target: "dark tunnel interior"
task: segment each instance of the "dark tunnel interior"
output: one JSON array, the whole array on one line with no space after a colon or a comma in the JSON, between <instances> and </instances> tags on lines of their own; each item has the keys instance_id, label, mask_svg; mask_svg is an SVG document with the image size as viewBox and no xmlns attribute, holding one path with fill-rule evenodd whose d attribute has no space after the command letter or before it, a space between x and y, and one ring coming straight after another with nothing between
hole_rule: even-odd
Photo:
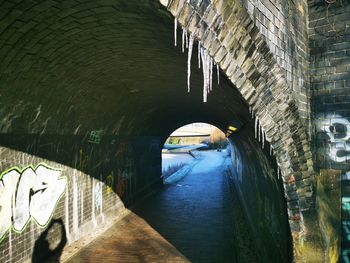
<instances>
[{"instance_id":1,"label":"dark tunnel interior","mask_svg":"<svg viewBox=\"0 0 350 263\"><path fill-rule=\"evenodd\" d=\"M207 103L202 102L203 75L197 61L197 44L195 44L192 57L191 92L187 93L187 51L181 52L181 33L179 28L177 47L174 47L173 18L158 2L147 0L120 0L106 7L95 1L71 6L68 1L43 11L38 8L35 18L21 14L23 34L20 39L14 39L14 47L3 46L0 50L2 60L0 74L0 110L3 120L0 124L0 145L12 149L57 162L79 170L102 181L106 181L106 175L113 171L118 174L122 171L128 174L126 189L113 189L127 206L161 186L161 151L164 141L172 131L185 124L196 122L211 123L225 132L230 124L238 129L229 139L232 147L232 169L230 179L237 195L237 204L247 213L251 239L259 254L267 260L274 257L283 262L290 262L292 245L282 181L278 178L276 161L269 153L268 142L263 150L254 133L254 123L247 104L232 83L220 71L220 84L217 84L217 76L213 73L213 91L209 94ZM30 8L23 6L23 10Z\"/></svg>"}]
</instances>

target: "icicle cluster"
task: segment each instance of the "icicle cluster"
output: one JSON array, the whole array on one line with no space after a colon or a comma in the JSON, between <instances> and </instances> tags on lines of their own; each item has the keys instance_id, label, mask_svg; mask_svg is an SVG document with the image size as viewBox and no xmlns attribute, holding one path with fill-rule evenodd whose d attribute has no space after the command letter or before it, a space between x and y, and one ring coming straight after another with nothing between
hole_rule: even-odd
<instances>
[{"instance_id":1,"label":"icicle cluster","mask_svg":"<svg viewBox=\"0 0 350 263\"><path fill-rule=\"evenodd\" d=\"M203 79L203 102L207 102L207 96L212 89L213 72L214 60L210 57L209 53L206 49L201 46L200 42L198 42L198 68L201 68L202 63ZM190 93L190 87L191 65L191 59L193 51L194 37L192 34L188 35L187 29L182 28L182 52L184 53L186 48L188 49L187 70L187 89ZM177 46L177 26L178 22L175 17L174 24L174 45ZM219 86L219 65L215 64L217 72L217 81Z\"/></svg>"},{"instance_id":2,"label":"icicle cluster","mask_svg":"<svg viewBox=\"0 0 350 263\"><path fill-rule=\"evenodd\" d=\"M203 102L207 102L207 96L212 89L212 81L213 65L213 61L209 54L207 50L202 47L200 47L201 60L202 64L202 69L204 78L203 87Z\"/></svg>"},{"instance_id":3,"label":"icicle cluster","mask_svg":"<svg viewBox=\"0 0 350 263\"><path fill-rule=\"evenodd\" d=\"M254 130L256 131L254 132L255 136L255 139L259 139L257 140L262 143L262 148L264 149L265 147L266 135L264 130L259 121L257 117L255 119ZM251 108L249 108L250 113L251 113L253 119L254 114ZM271 147L270 149L270 156L271 154Z\"/></svg>"}]
</instances>

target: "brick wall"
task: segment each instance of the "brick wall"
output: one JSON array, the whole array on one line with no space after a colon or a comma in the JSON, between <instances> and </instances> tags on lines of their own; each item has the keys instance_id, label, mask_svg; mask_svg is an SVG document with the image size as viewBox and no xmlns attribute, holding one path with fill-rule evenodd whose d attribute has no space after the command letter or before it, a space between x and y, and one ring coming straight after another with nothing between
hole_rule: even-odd
<instances>
[{"instance_id":1,"label":"brick wall","mask_svg":"<svg viewBox=\"0 0 350 263\"><path fill-rule=\"evenodd\" d=\"M309 65L308 60L308 43L307 20L308 14L307 1L303 0L299 1L285 0L272 1L268 0L241 0L262 35L264 36L270 50L273 54L279 66L283 69L289 85L293 88L300 114L305 123L310 124L310 96L308 70Z\"/></svg>"},{"instance_id":2,"label":"brick wall","mask_svg":"<svg viewBox=\"0 0 350 263\"><path fill-rule=\"evenodd\" d=\"M350 153L350 1L332 1L326 4L326 1L315 0L309 2L309 18L310 78L312 93L312 97L314 132L314 150L317 167L320 171L321 178L326 177L332 187L329 192L340 192L339 180L342 181L341 197L342 201L342 212L340 220L339 199L333 201L327 212L334 222L333 228L343 233L342 242L342 259L345 263L349 260L350 250L349 228L350 218L349 200L350 194L349 187ZM338 238L335 242L341 242ZM329 242L333 241L328 237ZM335 194L333 198L339 196Z\"/></svg>"}]
</instances>

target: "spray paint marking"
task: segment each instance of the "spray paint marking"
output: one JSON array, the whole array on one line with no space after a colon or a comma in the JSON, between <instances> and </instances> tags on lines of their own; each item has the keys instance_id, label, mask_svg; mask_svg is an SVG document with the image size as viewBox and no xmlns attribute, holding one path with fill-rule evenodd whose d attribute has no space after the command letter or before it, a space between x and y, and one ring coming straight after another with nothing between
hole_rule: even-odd
<instances>
[{"instance_id":1,"label":"spray paint marking","mask_svg":"<svg viewBox=\"0 0 350 263\"><path fill-rule=\"evenodd\" d=\"M329 118L316 121L318 131L325 132L329 137L329 151L328 155L333 161L341 163L346 161L350 159L350 123L347 119L340 116L329 116Z\"/></svg>"},{"instance_id":2,"label":"spray paint marking","mask_svg":"<svg viewBox=\"0 0 350 263\"><path fill-rule=\"evenodd\" d=\"M17 233L21 233L32 218L39 226L43 227L47 225L50 219L58 201L64 192L67 184L67 178L61 175L61 170L50 167L43 162L35 167L31 166L21 169L14 167L2 173L0 177L0 241L4 238L6 233L12 228ZM13 202L10 200L16 200Z\"/></svg>"}]
</instances>

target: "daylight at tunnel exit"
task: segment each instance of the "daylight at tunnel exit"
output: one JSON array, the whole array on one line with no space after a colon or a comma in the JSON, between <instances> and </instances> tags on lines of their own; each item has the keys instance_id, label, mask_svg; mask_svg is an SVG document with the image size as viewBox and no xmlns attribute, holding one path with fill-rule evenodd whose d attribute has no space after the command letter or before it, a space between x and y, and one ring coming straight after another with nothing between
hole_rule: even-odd
<instances>
[{"instance_id":1,"label":"daylight at tunnel exit","mask_svg":"<svg viewBox=\"0 0 350 263\"><path fill-rule=\"evenodd\" d=\"M152 262L237 263L350 263L350 0L30 0L2 0L0 7L0 263Z\"/></svg>"}]
</instances>

